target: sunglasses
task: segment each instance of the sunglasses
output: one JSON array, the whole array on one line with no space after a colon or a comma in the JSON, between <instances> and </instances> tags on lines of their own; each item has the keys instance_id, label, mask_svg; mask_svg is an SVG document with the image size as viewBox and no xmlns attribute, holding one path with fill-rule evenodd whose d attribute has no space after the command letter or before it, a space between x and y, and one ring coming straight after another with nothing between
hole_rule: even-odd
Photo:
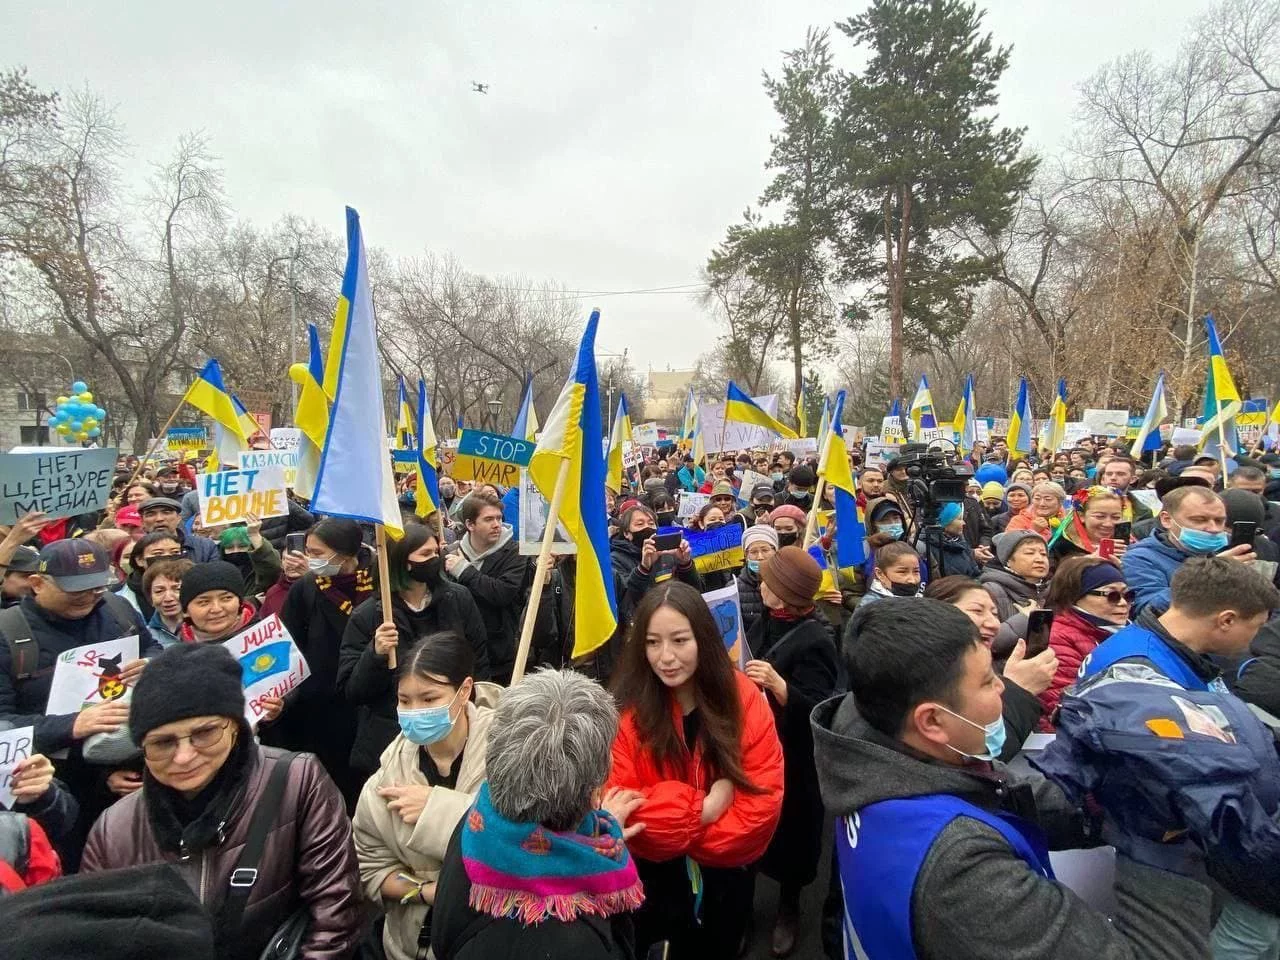
<instances>
[{"instance_id":1,"label":"sunglasses","mask_svg":"<svg viewBox=\"0 0 1280 960\"><path fill-rule=\"evenodd\" d=\"M1128 605L1132 605L1136 597L1136 591L1131 589L1127 590L1122 590L1115 588L1110 589L1101 589L1088 591L1088 595L1101 597L1106 599L1111 605L1119 605L1122 601Z\"/></svg>"}]
</instances>

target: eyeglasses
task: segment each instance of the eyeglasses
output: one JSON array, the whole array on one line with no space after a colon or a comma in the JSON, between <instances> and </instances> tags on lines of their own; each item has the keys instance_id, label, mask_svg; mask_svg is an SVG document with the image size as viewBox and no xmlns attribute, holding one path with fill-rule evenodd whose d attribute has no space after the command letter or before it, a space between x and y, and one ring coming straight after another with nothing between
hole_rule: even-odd
<instances>
[{"instance_id":1,"label":"eyeglasses","mask_svg":"<svg viewBox=\"0 0 1280 960\"><path fill-rule=\"evenodd\" d=\"M1087 595L1102 597L1108 601L1111 605L1119 605L1122 601L1128 605L1132 605L1136 597L1136 591L1131 589L1122 591L1118 589L1100 589L1088 591Z\"/></svg>"},{"instance_id":2,"label":"eyeglasses","mask_svg":"<svg viewBox=\"0 0 1280 960\"><path fill-rule=\"evenodd\" d=\"M196 728L189 735L181 736L172 735L157 737L143 742L142 747L146 759L154 761L168 761L175 755L182 741L187 741L197 752L210 753L220 744L226 731L232 723L228 720Z\"/></svg>"}]
</instances>

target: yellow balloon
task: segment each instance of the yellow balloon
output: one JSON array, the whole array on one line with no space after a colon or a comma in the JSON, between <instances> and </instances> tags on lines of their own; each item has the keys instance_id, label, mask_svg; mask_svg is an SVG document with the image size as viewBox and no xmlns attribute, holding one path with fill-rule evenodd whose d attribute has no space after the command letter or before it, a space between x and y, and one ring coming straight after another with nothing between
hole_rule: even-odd
<instances>
[{"instance_id":1,"label":"yellow balloon","mask_svg":"<svg viewBox=\"0 0 1280 960\"><path fill-rule=\"evenodd\" d=\"M86 430L94 427L98 425L96 418L89 417L82 420L82 425Z\"/></svg>"},{"instance_id":2,"label":"yellow balloon","mask_svg":"<svg viewBox=\"0 0 1280 960\"><path fill-rule=\"evenodd\" d=\"M86 391L79 394L78 397L81 401L88 403L93 401L93 395L90 391Z\"/></svg>"},{"instance_id":3,"label":"yellow balloon","mask_svg":"<svg viewBox=\"0 0 1280 960\"><path fill-rule=\"evenodd\" d=\"M66 435L70 433L70 428L69 424L59 424L56 428L56 432L61 435Z\"/></svg>"},{"instance_id":4,"label":"yellow balloon","mask_svg":"<svg viewBox=\"0 0 1280 960\"><path fill-rule=\"evenodd\" d=\"M82 431L78 433L76 438L81 441L89 440L89 436L87 432Z\"/></svg>"},{"instance_id":5,"label":"yellow balloon","mask_svg":"<svg viewBox=\"0 0 1280 960\"><path fill-rule=\"evenodd\" d=\"M69 398L65 396L60 396L56 398L56 405L59 406L65 405L68 402Z\"/></svg>"}]
</instances>

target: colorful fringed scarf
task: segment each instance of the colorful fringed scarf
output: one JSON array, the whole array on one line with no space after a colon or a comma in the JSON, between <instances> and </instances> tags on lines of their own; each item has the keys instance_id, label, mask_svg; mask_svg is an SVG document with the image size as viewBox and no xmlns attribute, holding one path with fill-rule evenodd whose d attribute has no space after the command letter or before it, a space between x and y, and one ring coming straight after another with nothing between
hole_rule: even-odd
<instances>
[{"instance_id":1,"label":"colorful fringed scarf","mask_svg":"<svg viewBox=\"0 0 1280 960\"><path fill-rule=\"evenodd\" d=\"M463 864L471 884L469 903L474 910L496 917L513 919L530 926L551 917L568 923L583 915L608 916L637 909L643 901L643 889L616 820L603 810L589 813L576 832L554 832L536 824L516 823L503 818L492 805L488 784L484 782L467 817L461 840Z\"/></svg>"}]
</instances>

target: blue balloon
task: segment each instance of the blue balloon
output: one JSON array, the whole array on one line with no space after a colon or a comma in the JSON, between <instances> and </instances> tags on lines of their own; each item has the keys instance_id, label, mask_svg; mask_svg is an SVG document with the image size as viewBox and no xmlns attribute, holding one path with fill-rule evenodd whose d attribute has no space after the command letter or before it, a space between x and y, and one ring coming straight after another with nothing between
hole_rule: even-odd
<instances>
[{"instance_id":1,"label":"blue balloon","mask_svg":"<svg viewBox=\"0 0 1280 960\"><path fill-rule=\"evenodd\" d=\"M88 391L88 385L83 381L77 380L72 385L72 393L77 394Z\"/></svg>"},{"instance_id":2,"label":"blue balloon","mask_svg":"<svg viewBox=\"0 0 1280 960\"><path fill-rule=\"evenodd\" d=\"M82 422L79 420L75 420L70 423L71 429L73 433L77 433L81 431L82 427Z\"/></svg>"},{"instance_id":3,"label":"blue balloon","mask_svg":"<svg viewBox=\"0 0 1280 960\"><path fill-rule=\"evenodd\" d=\"M101 420L105 417L106 413L105 409L100 407L96 407L94 414L96 419Z\"/></svg>"},{"instance_id":4,"label":"blue balloon","mask_svg":"<svg viewBox=\"0 0 1280 960\"><path fill-rule=\"evenodd\" d=\"M101 435L101 428L95 427L87 431L89 437L97 437Z\"/></svg>"}]
</instances>

